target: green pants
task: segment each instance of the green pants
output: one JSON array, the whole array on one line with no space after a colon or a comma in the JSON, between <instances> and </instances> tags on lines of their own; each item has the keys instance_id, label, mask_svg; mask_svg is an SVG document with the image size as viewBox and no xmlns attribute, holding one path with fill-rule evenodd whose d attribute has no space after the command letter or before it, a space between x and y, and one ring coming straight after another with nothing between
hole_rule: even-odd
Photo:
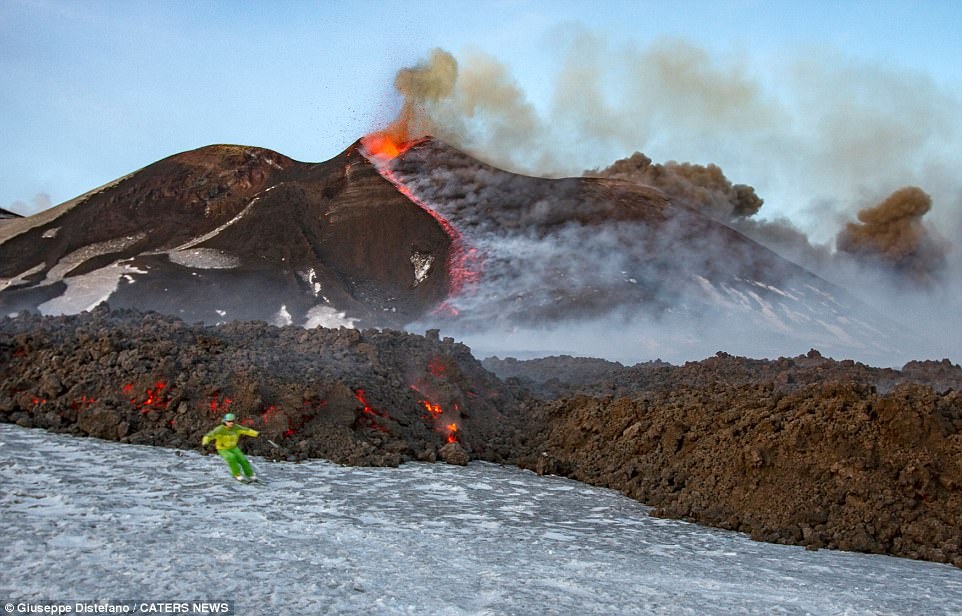
<instances>
[{"instance_id":1,"label":"green pants","mask_svg":"<svg viewBox=\"0 0 962 616\"><path fill-rule=\"evenodd\" d=\"M226 461L230 468L232 475L236 477L240 474L241 467L243 468L244 474L249 477L253 475L253 470L248 460L241 450L237 447L218 450L218 454Z\"/></svg>"}]
</instances>

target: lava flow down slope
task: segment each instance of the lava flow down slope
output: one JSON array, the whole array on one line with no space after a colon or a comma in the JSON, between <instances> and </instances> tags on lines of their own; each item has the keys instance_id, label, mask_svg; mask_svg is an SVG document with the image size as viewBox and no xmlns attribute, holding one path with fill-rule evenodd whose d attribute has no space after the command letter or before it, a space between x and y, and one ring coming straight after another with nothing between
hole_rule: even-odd
<instances>
[{"instance_id":1,"label":"lava flow down slope","mask_svg":"<svg viewBox=\"0 0 962 616\"><path fill-rule=\"evenodd\" d=\"M437 328L464 339L482 351L580 354L639 360L659 357L672 361L702 357L720 350L773 357L816 348L834 355L889 363L903 334L836 287L733 230L645 185L623 180L587 177L552 179L529 177L494 168L434 138L397 144L371 135L325 163L303 163L259 147L211 146L169 157L43 213L0 223L0 310L9 315L25 309L46 314L74 314L106 301L113 307L149 310L207 323L257 319L278 325Z\"/></svg>"}]
</instances>

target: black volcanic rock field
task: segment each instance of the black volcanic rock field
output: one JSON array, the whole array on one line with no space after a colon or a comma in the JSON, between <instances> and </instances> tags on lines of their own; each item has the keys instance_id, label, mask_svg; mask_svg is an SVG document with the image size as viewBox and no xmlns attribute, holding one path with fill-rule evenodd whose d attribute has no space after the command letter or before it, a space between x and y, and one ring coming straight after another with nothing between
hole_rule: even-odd
<instances>
[{"instance_id":1,"label":"black volcanic rock field","mask_svg":"<svg viewBox=\"0 0 962 616\"><path fill-rule=\"evenodd\" d=\"M240 422L262 432L265 438L249 441L247 448L251 453L292 460L317 456L348 465L395 465L415 459L436 460L448 443L453 423L457 442L475 457L497 461L509 460L519 445L500 441L523 433L518 429L504 430L519 417L520 400L472 357L468 348L453 341L392 331L285 327L279 328L259 322L235 322L219 326L188 325L175 317L125 310L111 312L102 307L90 313L67 317L22 316L2 321L0 415L5 421L125 442L192 448L226 411L237 413Z\"/></svg>"},{"instance_id":2,"label":"black volcanic rock field","mask_svg":"<svg viewBox=\"0 0 962 616\"><path fill-rule=\"evenodd\" d=\"M0 320L0 421L124 442L199 449L200 438L228 409L262 434L245 442L246 451L274 459L324 458L348 465L395 465L414 460L460 463L478 459L519 466L613 488L656 508L653 513L736 530L765 541L890 554L962 565L962 368L947 362L913 362L896 371L826 358L814 351L800 357L758 361L724 354L679 366L658 362L626 366L600 360L560 357L526 361L492 358L479 362L465 345L428 331L424 336L396 331L279 327L253 321L219 325L189 324L173 316L103 307L73 316L47 317L25 313Z\"/></svg>"}]
</instances>

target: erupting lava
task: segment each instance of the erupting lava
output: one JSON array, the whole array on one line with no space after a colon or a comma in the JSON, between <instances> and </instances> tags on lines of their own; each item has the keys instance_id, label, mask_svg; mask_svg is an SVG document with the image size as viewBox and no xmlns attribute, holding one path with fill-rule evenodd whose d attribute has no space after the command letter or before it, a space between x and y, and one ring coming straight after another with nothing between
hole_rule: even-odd
<instances>
[{"instance_id":1,"label":"erupting lava","mask_svg":"<svg viewBox=\"0 0 962 616\"><path fill-rule=\"evenodd\" d=\"M391 182L401 193L436 219L451 240L448 257L449 296L458 295L468 283L475 283L479 280L480 262L476 250L466 246L460 232L439 213L415 197L392 170L392 161L412 147L430 138L434 125L426 111L428 105L452 94L457 75L457 62L452 55L437 48L432 53L428 61L399 71L395 79L395 88L405 99L396 118L386 127L371 133L361 139L361 151L384 178ZM435 311L457 314L457 310L445 302Z\"/></svg>"},{"instance_id":2,"label":"erupting lava","mask_svg":"<svg viewBox=\"0 0 962 616\"><path fill-rule=\"evenodd\" d=\"M385 128L375 132L362 139L362 144L369 155L382 159L391 159L402 153L417 141L432 132L433 124L425 106L451 95L457 76L457 62L451 54L440 49L435 49L427 62L399 70L395 78L394 87L403 97L403 103L396 118Z\"/></svg>"},{"instance_id":3,"label":"erupting lava","mask_svg":"<svg viewBox=\"0 0 962 616\"><path fill-rule=\"evenodd\" d=\"M415 142L398 137L394 133L387 131L382 132L376 132L366 136L360 140L366 154L370 157L386 160L393 159L408 149Z\"/></svg>"},{"instance_id":4,"label":"erupting lava","mask_svg":"<svg viewBox=\"0 0 962 616\"><path fill-rule=\"evenodd\" d=\"M414 195L410 188L406 186L392 169L391 161L412 147L424 141L430 137L411 140L400 139L390 130L370 134L361 140L362 152L374 166L383 178L389 181L399 192L434 218L451 240L448 257L449 297L457 296L469 285L476 285L480 279L481 260L476 249L467 246L460 232L442 215ZM434 310L436 314L449 313L456 316L459 311L444 302Z\"/></svg>"}]
</instances>

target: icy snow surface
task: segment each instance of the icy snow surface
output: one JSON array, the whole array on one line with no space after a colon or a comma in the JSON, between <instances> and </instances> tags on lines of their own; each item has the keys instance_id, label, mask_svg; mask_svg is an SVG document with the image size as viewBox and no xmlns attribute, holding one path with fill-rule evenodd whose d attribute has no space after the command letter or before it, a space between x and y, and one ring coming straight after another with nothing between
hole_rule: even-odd
<instances>
[{"instance_id":1,"label":"icy snow surface","mask_svg":"<svg viewBox=\"0 0 962 616\"><path fill-rule=\"evenodd\" d=\"M105 442L0 425L0 532L5 539L0 555L0 600L236 600L236 614L620 614L957 614L962 602L962 571L950 566L895 558L756 543L741 535L647 516L647 508L619 494L571 481L483 463L460 467L412 463L395 469L345 468L321 461L277 463L251 458L265 484L237 485L218 456Z\"/></svg>"},{"instance_id":2,"label":"icy snow surface","mask_svg":"<svg viewBox=\"0 0 962 616\"><path fill-rule=\"evenodd\" d=\"M172 250L167 253L170 261L183 266L199 269L230 269L238 267L241 263L241 259L235 255L219 249L201 248L190 248L179 250Z\"/></svg>"},{"instance_id":3,"label":"icy snow surface","mask_svg":"<svg viewBox=\"0 0 962 616\"><path fill-rule=\"evenodd\" d=\"M120 253L145 238L147 233L140 232L136 234L120 238L116 238L84 246L60 258L58 262L47 272L44 284L48 284L62 280L73 270L80 265L97 257L114 253ZM114 264L119 263L115 260Z\"/></svg>"},{"instance_id":4,"label":"icy snow surface","mask_svg":"<svg viewBox=\"0 0 962 616\"><path fill-rule=\"evenodd\" d=\"M15 286L21 284L26 281L27 278L43 270L46 265L42 262L24 272L12 278L0 278L0 292L9 286Z\"/></svg>"}]
</instances>

